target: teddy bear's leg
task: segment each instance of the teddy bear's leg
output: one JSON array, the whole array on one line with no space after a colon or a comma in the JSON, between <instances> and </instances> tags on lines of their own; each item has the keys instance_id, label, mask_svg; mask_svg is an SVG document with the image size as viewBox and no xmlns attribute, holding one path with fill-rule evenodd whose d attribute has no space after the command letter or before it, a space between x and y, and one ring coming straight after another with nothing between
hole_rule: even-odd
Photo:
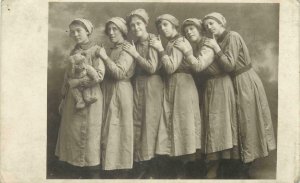
<instances>
[{"instance_id":1,"label":"teddy bear's leg","mask_svg":"<svg viewBox=\"0 0 300 183\"><path fill-rule=\"evenodd\" d=\"M93 88L88 88L84 90L83 91L83 96L84 100L87 104L91 104L96 102L97 101L97 97L95 92L93 92Z\"/></svg>"},{"instance_id":2,"label":"teddy bear's leg","mask_svg":"<svg viewBox=\"0 0 300 183\"><path fill-rule=\"evenodd\" d=\"M84 102L82 93L78 90L80 89L74 88L72 89L71 90L73 96L74 96L76 103L76 107L77 109L81 109L85 107L85 102Z\"/></svg>"}]
</instances>

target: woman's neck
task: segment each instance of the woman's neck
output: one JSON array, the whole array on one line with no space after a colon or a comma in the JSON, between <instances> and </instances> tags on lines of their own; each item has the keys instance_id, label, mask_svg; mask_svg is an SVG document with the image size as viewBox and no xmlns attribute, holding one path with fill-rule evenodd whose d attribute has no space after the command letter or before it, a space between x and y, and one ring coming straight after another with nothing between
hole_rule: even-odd
<instances>
[{"instance_id":1,"label":"woman's neck","mask_svg":"<svg viewBox=\"0 0 300 183\"><path fill-rule=\"evenodd\" d=\"M218 33L219 34L216 34L214 35L217 40L224 32L225 30L226 29L222 27Z\"/></svg>"},{"instance_id":2,"label":"woman's neck","mask_svg":"<svg viewBox=\"0 0 300 183\"><path fill-rule=\"evenodd\" d=\"M87 39L83 41L84 42L78 43L79 46L86 45L90 43L90 40L88 39Z\"/></svg>"},{"instance_id":3,"label":"woman's neck","mask_svg":"<svg viewBox=\"0 0 300 183\"><path fill-rule=\"evenodd\" d=\"M114 47L115 46L119 45L123 43L125 39L123 37L121 38L116 42L114 43Z\"/></svg>"},{"instance_id":4,"label":"woman's neck","mask_svg":"<svg viewBox=\"0 0 300 183\"><path fill-rule=\"evenodd\" d=\"M172 35L170 36L171 37L167 39L171 40L178 35L178 33L175 29L172 33Z\"/></svg>"},{"instance_id":5,"label":"woman's neck","mask_svg":"<svg viewBox=\"0 0 300 183\"><path fill-rule=\"evenodd\" d=\"M137 39L141 42L142 42L148 39L149 35L149 33L148 32L144 32L144 34L140 37Z\"/></svg>"}]
</instances>

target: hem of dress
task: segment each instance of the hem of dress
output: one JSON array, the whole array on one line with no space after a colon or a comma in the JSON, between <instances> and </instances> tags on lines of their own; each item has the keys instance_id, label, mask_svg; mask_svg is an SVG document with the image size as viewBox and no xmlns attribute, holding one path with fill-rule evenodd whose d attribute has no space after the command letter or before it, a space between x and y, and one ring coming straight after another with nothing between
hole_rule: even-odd
<instances>
[{"instance_id":1,"label":"hem of dress","mask_svg":"<svg viewBox=\"0 0 300 183\"><path fill-rule=\"evenodd\" d=\"M131 169L134 167L132 166L130 167L119 167L107 168L103 168L102 166L102 170L108 171L113 170L124 170Z\"/></svg>"},{"instance_id":2,"label":"hem of dress","mask_svg":"<svg viewBox=\"0 0 300 183\"><path fill-rule=\"evenodd\" d=\"M146 158L137 158L134 160L135 162L148 161L156 157L155 156L154 154L153 156L149 156Z\"/></svg>"},{"instance_id":3,"label":"hem of dress","mask_svg":"<svg viewBox=\"0 0 300 183\"><path fill-rule=\"evenodd\" d=\"M171 157L175 157L188 155L192 155L196 153L196 148L195 151L181 154L174 154L168 153L156 152L157 155L167 155Z\"/></svg>"},{"instance_id":4,"label":"hem of dress","mask_svg":"<svg viewBox=\"0 0 300 183\"><path fill-rule=\"evenodd\" d=\"M205 155L206 154L215 153L220 151L229 150L233 148L234 148L234 144L232 143L233 144L229 146L231 147L225 147L227 146L223 147L215 148L212 150L208 151L204 149L203 151Z\"/></svg>"},{"instance_id":5,"label":"hem of dress","mask_svg":"<svg viewBox=\"0 0 300 183\"><path fill-rule=\"evenodd\" d=\"M269 149L267 153L260 156L256 156L252 158L247 159L243 159L244 164L245 163L249 163L261 158L265 158L265 157L269 156L270 152L274 150L276 150L276 148L272 150Z\"/></svg>"},{"instance_id":6,"label":"hem of dress","mask_svg":"<svg viewBox=\"0 0 300 183\"><path fill-rule=\"evenodd\" d=\"M98 162L100 163L96 163L94 164L95 163L89 164L85 164L83 165L79 163L76 163L72 161L64 160L59 158L59 161L65 162L70 164L74 166L83 167L87 167L98 166L102 163Z\"/></svg>"}]
</instances>

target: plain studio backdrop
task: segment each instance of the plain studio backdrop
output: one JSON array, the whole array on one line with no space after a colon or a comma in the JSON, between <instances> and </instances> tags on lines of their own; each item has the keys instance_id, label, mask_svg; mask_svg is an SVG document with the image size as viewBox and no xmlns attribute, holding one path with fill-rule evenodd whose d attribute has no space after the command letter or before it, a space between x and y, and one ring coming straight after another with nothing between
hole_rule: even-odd
<instances>
[{"instance_id":1,"label":"plain studio backdrop","mask_svg":"<svg viewBox=\"0 0 300 183\"><path fill-rule=\"evenodd\" d=\"M256 4L240 3L158 3L154 3L96 2L84 3L66 2L60 3L52 1L49 5L49 29L48 56L47 117L47 176L56 165L57 159L54 155L55 148L60 120L58 112L58 106L61 99L61 89L65 64L64 61L74 46L74 42L70 39L68 25L74 18L81 17L88 19L92 22L95 28L91 39L99 44L103 43L107 49L111 46L104 32L105 21L114 16L124 17L131 11L138 8L143 8L148 12L150 19L148 27L148 32L157 34L155 26L155 18L162 14L168 13L173 15L179 19L180 23L187 18L198 18L202 19L205 15L211 12L218 12L224 15L227 21L227 28L237 32L243 37L250 52L253 66L263 82L271 111L275 134L277 138L277 118L278 96L278 60L279 26L279 4L269 4L260 3ZM271 152L269 157L256 160L250 172L253 178L262 179L276 179L276 163L277 155L276 150ZM130 34L127 39L132 40L132 36Z\"/></svg>"}]
</instances>

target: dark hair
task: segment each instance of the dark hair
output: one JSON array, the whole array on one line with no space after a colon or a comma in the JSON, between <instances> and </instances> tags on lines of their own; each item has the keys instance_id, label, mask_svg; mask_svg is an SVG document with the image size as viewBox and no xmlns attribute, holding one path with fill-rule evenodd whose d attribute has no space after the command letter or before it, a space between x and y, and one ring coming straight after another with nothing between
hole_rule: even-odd
<instances>
[{"instance_id":1,"label":"dark hair","mask_svg":"<svg viewBox=\"0 0 300 183\"><path fill-rule=\"evenodd\" d=\"M190 21L188 21L188 22L183 25L182 25L181 29L182 35L186 36L185 35L185 29L184 31L185 27L193 25L191 26L193 26L197 28L198 31L202 36L205 32L204 27L202 22L200 25L201 26L198 26L194 23Z\"/></svg>"}]
</instances>

